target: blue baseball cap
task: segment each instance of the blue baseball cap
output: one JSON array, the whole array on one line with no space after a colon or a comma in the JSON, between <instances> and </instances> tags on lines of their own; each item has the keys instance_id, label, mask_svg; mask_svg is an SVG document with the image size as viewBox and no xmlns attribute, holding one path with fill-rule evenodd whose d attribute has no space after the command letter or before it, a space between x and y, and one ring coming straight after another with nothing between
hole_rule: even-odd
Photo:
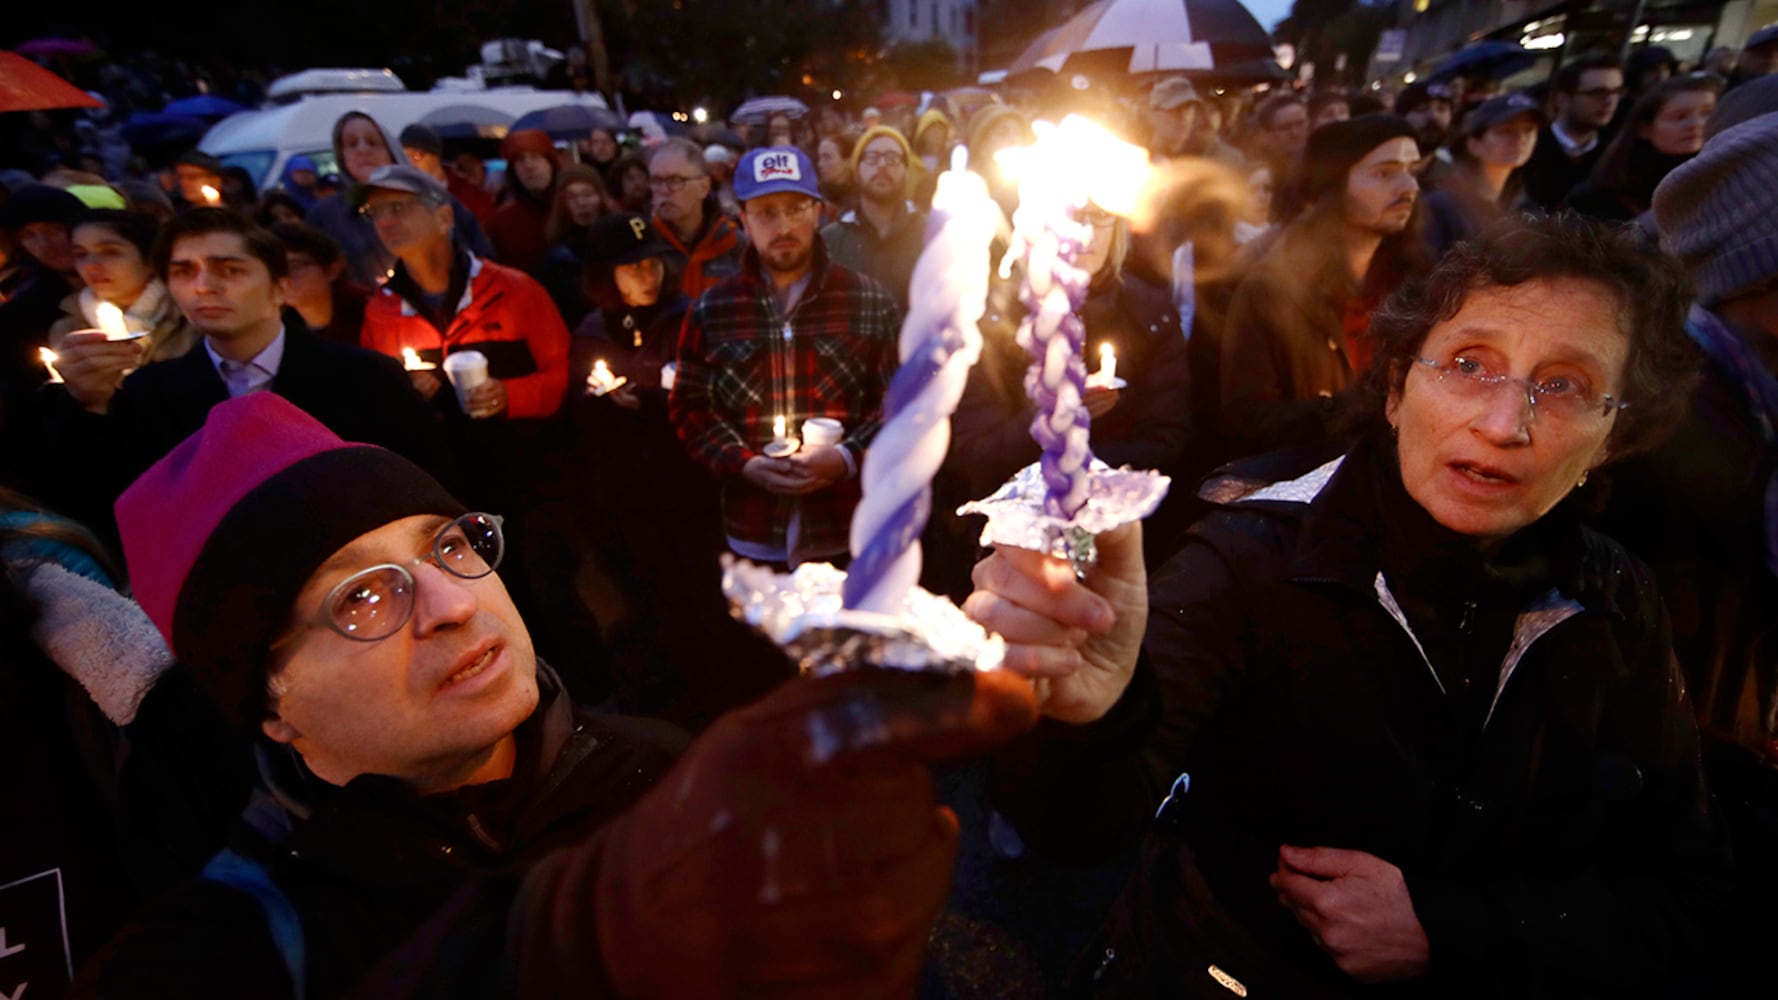
<instances>
[{"instance_id":1,"label":"blue baseball cap","mask_svg":"<svg viewBox=\"0 0 1778 1000\"><path fill-rule=\"evenodd\" d=\"M801 194L816 199L821 198L814 164L804 152L794 147L757 147L743 155L734 175L733 186L736 199L743 203L762 196L785 192Z\"/></svg>"}]
</instances>

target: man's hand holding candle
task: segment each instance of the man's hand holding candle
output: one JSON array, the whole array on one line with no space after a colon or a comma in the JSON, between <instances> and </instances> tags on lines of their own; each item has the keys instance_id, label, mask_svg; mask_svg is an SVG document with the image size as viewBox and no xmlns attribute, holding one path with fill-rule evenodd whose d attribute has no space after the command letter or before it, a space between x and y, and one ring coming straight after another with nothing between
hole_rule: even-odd
<instances>
[{"instance_id":1,"label":"man's hand holding candle","mask_svg":"<svg viewBox=\"0 0 1778 1000\"><path fill-rule=\"evenodd\" d=\"M415 389L425 401L431 402L444 384L444 378L435 370L409 370L408 374Z\"/></svg>"},{"instance_id":2,"label":"man's hand holding candle","mask_svg":"<svg viewBox=\"0 0 1778 1000\"><path fill-rule=\"evenodd\" d=\"M747 462L742 470L742 477L750 483L773 494L788 496L802 496L824 488L828 484L810 476L804 467L798 465L789 458L774 458L763 455L756 455Z\"/></svg>"},{"instance_id":3,"label":"man's hand holding candle","mask_svg":"<svg viewBox=\"0 0 1778 1000\"><path fill-rule=\"evenodd\" d=\"M785 460L795 466L805 478L817 482L816 489L824 488L845 479L848 474L848 467L838 445L812 445L805 443L800 450Z\"/></svg>"}]
</instances>

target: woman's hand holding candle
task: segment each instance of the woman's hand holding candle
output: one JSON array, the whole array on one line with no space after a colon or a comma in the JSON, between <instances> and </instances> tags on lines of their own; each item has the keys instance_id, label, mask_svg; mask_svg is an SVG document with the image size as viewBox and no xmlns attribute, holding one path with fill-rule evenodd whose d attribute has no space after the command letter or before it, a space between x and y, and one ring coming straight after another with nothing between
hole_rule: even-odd
<instances>
[{"instance_id":1,"label":"woman's hand holding candle","mask_svg":"<svg viewBox=\"0 0 1778 1000\"><path fill-rule=\"evenodd\" d=\"M71 398L89 412L101 414L108 413L110 402L127 374L142 363L141 345L135 340L111 341L101 330L71 332L62 339L56 364Z\"/></svg>"}]
</instances>

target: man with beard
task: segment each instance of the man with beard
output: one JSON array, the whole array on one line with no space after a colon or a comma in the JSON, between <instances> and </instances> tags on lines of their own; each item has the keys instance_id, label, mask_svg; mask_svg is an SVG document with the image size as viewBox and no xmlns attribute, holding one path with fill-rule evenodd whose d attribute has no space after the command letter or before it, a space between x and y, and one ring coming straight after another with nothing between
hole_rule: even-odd
<instances>
[{"instance_id":1,"label":"man with beard","mask_svg":"<svg viewBox=\"0 0 1778 1000\"><path fill-rule=\"evenodd\" d=\"M831 261L816 228L820 199L813 162L795 147L764 147L749 151L740 162L733 182L749 242L738 274L706 291L689 313L679 343L679 370L669 409L681 441L722 483L724 526L730 548L755 561L786 564L844 556L848 548L848 524L861 492L857 475L865 451L880 424L883 395L896 366L900 314L890 293L874 280ZM793 442L807 419L838 421L837 443Z\"/></svg>"},{"instance_id":2,"label":"man with beard","mask_svg":"<svg viewBox=\"0 0 1778 1000\"><path fill-rule=\"evenodd\" d=\"M1285 229L1237 287L1227 319L1222 362L1222 402L1219 424L1232 458L1329 440L1339 431L1347 397L1371 363L1370 313L1419 266L1418 237L1410 231L1419 187L1411 171L1419 158L1415 128L1398 116L1370 115L1326 125L1311 136L1305 156L1305 188L1311 207Z\"/></svg>"},{"instance_id":3,"label":"man with beard","mask_svg":"<svg viewBox=\"0 0 1778 1000\"><path fill-rule=\"evenodd\" d=\"M1446 84L1418 82L1405 88L1395 101L1395 112L1415 128L1417 144L1423 157L1413 172L1423 188L1430 188L1440 172L1451 167L1452 158L1445 145L1453 118L1453 93Z\"/></svg>"},{"instance_id":4,"label":"man with beard","mask_svg":"<svg viewBox=\"0 0 1778 1000\"><path fill-rule=\"evenodd\" d=\"M858 180L858 207L845 212L839 220L823 228L820 234L832 260L878 280L890 291L905 310L912 272L923 245L927 217L908 200L908 164L913 155L904 138L892 128L880 126L865 133L854 148L852 159L853 171Z\"/></svg>"},{"instance_id":5,"label":"man with beard","mask_svg":"<svg viewBox=\"0 0 1778 1000\"><path fill-rule=\"evenodd\" d=\"M1551 86L1554 116L1540 131L1537 146L1522 172L1528 197L1543 209L1552 210L1561 205L1569 192L1590 175L1606 144L1602 132L1615 117L1624 92L1624 71L1614 55L1597 54L1570 61L1555 74Z\"/></svg>"}]
</instances>

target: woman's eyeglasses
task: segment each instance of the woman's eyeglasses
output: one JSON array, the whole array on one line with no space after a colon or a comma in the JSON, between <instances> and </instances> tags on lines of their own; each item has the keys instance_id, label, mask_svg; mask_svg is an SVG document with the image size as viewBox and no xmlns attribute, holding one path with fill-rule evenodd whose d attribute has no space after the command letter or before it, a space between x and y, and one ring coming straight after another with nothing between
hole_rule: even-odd
<instances>
[{"instance_id":1,"label":"woman's eyeglasses","mask_svg":"<svg viewBox=\"0 0 1778 1000\"><path fill-rule=\"evenodd\" d=\"M1438 383L1454 397L1467 400L1491 398L1498 390L1508 386L1516 386L1530 406L1533 416L1540 414L1560 421L1571 422L1595 416L1604 417L1628 407L1629 403L1618 400L1609 394L1596 394L1581 380L1566 376L1556 376L1536 381L1496 372L1477 359L1459 355L1446 362L1418 356L1416 362L1432 370Z\"/></svg>"}]
</instances>

